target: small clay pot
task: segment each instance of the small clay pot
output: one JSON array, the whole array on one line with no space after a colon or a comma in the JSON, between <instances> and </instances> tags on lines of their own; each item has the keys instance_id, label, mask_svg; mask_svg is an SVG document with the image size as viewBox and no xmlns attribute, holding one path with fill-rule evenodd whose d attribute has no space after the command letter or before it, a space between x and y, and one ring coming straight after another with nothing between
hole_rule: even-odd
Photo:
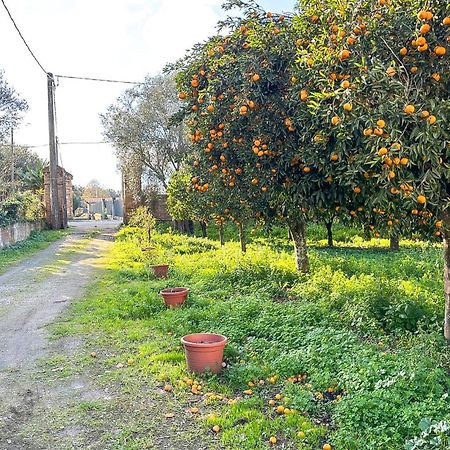
<instances>
[{"instance_id":1,"label":"small clay pot","mask_svg":"<svg viewBox=\"0 0 450 450\"><path fill-rule=\"evenodd\" d=\"M156 278L167 278L169 266L164 264L160 264L162 265L152 265L151 268Z\"/></svg>"},{"instance_id":2,"label":"small clay pot","mask_svg":"<svg viewBox=\"0 0 450 450\"><path fill-rule=\"evenodd\" d=\"M167 288L160 291L160 294L164 299L166 306L171 307L177 307L182 305L185 301L187 297L189 292L189 288L183 287L176 287L172 288Z\"/></svg>"},{"instance_id":3,"label":"small clay pot","mask_svg":"<svg viewBox=\"0 0 450 450\"><path fill-rule=\"evenodd\" d=\"M181 342L184 346L187 364L190 371L198 373L209 371L213 373L218 373L222 368L223 356L224 348L228 341L228 340L224 335L209 333L198 333L187 335L181 338Z\"/></svg>"}]
</instances>

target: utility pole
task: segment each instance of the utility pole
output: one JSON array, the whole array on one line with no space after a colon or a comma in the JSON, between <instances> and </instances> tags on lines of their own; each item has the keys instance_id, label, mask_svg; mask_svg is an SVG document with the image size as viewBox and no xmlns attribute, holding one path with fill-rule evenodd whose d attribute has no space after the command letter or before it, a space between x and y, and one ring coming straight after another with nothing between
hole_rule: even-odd
<instances>
[{"instance_id":1,"label":"utility pole","mask_svg":"<svg viewBox=\"0 0 450 450\"><path fill-rule=\"evenodd\" d=\"M55 107L54 103L55 97L55 83L53 73L47 73L48 103L49 138L50 162L49 166L50 172L50 194L51 216L51 225L52 229L60 229L62 225L60 214L58 191L58 181L57 177L58 173L58 155L55 128Z\"/></svg>"}]
</instances>

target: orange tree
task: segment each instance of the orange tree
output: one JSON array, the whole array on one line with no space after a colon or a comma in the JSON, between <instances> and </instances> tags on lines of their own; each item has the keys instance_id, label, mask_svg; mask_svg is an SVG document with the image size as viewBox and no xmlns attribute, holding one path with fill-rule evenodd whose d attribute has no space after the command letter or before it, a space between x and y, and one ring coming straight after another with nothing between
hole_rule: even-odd
<instances>
[{"instance_id":1,"label":"orange tree","mask_svg":"<svg viewBox=\"0 0 450 450\"><path fill-rule=\"evenodd\" d=\"M306 222L312 213L326 209L335 209L346 197L339 184L334 183L326 165L324 170L316 164L312 165L317 156L310 153L312 141L303 139L305 124L295 123L293 119L297 107L296 102L290 100L290 94L297 81L292 74L292 67L297 55L295 18L265 12L252 2L235 1L226 3L225 9L237 5L242 8L242 17L229 19L222 24L228 33L213 38L193 49L188 56L174 67L178 72L177 80L180 98L185 101L185 106L178 116L179 120L185 120L190 130L196 156L193 165L193 184L200 193L211 189L221 192L224 198L232 198L234 207L229 216L239 216L242 205L257 218L268 223L282 219L288 226L294 243L297 268L305 273L309 266L306 245ZM315 136L315 141L321 142L322 136Z\"/></svg>"},{"instance_id":2,"label":"orange tree","mask_svg":"<svg viewBox=\"0 0 450 450\"><path fill-rule=\"evenodd\" d=\"M330 0L301 1L294 24L297 34L297 59L292 72L296 83L292 86L290 100L295 106L294 123L308 123L303 129L303 140L315 144L306 150L312 166L326 173L347 193L343 206L355 219L370 225L375 230L390 229L393 234L405 234L418 231L439 239L443 234L445 253L445 294L446 298L445 337L450 340L450 215L447 211L449 194L450 104L450 73L448 47L450 27L449 6L438 0L423 2L416 0L363 0L358 2Z\"/></svg>"}]
</instances>

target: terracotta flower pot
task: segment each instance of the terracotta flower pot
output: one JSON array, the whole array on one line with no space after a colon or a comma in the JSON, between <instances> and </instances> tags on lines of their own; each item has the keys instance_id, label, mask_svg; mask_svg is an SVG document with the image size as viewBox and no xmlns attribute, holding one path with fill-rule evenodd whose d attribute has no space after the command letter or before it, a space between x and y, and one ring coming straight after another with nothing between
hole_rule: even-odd
<instances>
[{"instance_id":1,"label":"terracotta flower pot","mask_svg":"<svg viewBox=\"0 0 450 450\"><path fill-rule=\"evenodd\" d=\"M205 333L198 333L184 336L181 340L185 350L187 364L190 371L198 373L209 371L216 373L220 372L222 365L224 348L228 341L228 339L224 336L219 334Z\"/></svg>"},{"instance_id":2,"label":"terracotta flower pot","mask_svg":"<svg viewBox=\"0 0 450 450\"><path fill-rule=\"evenodd\" d=\"M189 293L189 289L185 287L175 287L173 288L167 288L160 291L160 294L164 299L166 306L171 307L177 307L182 305L185 301Z\"/></svg>"},{"instance_id":3,"label":"terracotta flower pot","mask_svg":"<svg viewBox=\"0 0 450 450\"><path fill-rule=\"evenodd\" d=\"M160 264L162 265L152 265L151 268L156 278L167 278L169 266L164 264Z\"/></svg>"}]
</instances>

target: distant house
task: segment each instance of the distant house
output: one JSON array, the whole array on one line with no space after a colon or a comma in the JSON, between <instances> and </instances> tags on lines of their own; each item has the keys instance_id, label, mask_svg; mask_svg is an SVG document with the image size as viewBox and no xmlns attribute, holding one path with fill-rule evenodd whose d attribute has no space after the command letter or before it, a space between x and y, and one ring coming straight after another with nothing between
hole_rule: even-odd
<instances>
[{"instance_id":1,"label":"distant house","mask_svg":"<svg viewBox=\"0 0 450 450\"><path fill-rule=\"evenodd\" d=\"M90 218L95 214L100 214L106 218L119 218L123 217L123 203L121 198L110 197L108 198L93 198L83 199L86 204L86 211Z\"/></svg>"}]
</instances>

